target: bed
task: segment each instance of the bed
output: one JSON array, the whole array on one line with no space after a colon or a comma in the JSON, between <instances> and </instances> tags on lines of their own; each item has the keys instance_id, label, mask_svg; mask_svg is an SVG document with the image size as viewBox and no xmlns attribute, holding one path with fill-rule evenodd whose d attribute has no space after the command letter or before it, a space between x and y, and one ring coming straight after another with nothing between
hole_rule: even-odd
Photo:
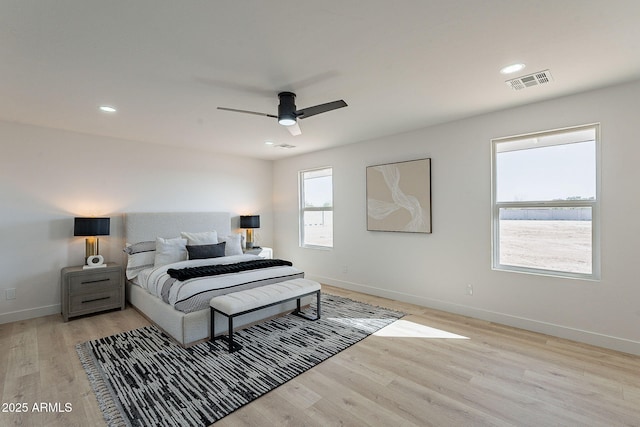
<instances>
[{"instance_id":1,"label":"bed","mask_svg":"<svg viewBox=\"0 0 640 427\"><path fill-rule=\"evenodd\" d=\"M240 246L240 234L232 232L230 212L153 212L149 213L125 213L124 220L127 260L127 301L136 309L186 348L210 337L210 313L208 302L212 296L300 277L304 277L304 273L291 265L275 260L265 260L253 255L243 255ZM237 319L237 326L242 327L295 309L296 302L292 301L242 316ZM268 268L251 267L251 270L226 273L215 273L217 277L208 277L206 273L187 280L181 275L186 273L199 273L203 270L219 268L235 268L237 265L269 264ZM204 256L199 259L179 260L174 258L173 246L179 239L187 239L189 243L189 252L194 258ZM226 331L226 324L221 316L216 322L215 336ZM224 241L223 245L198 240L203 238ZM209 251L218 251L216 258L208 258ZM161 262L154 265L154 257L164 257ZM227 250L221 257L220 250ZM156 247L158 251L151 253Z\"/></svg>"}]
</instances>

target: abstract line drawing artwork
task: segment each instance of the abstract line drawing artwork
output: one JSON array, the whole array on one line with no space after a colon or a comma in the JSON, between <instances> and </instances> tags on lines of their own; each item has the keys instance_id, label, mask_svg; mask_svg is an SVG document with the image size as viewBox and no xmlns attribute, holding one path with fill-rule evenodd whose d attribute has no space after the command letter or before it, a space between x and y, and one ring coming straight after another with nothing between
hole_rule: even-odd
<instances>
[{"instance_id":1,"label":"abstract line drawing artwork","mask_svg":"<svg viewBox=\"0 0 640 427\"><path fill-rule=\"evenodd\" d=\"M367 231L389 231L419 233L431 233L431 158L370 166L366 167L367 217Z\"/></svg>"}]
</instances>

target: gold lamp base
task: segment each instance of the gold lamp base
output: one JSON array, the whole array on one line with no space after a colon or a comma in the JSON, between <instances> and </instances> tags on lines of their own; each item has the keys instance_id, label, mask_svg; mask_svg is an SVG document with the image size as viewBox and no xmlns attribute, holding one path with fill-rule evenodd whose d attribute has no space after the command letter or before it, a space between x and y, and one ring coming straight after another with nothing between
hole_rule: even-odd
<instances>
[{"instance_id":1,"label":"gold lamp base","mask_svg":"<svg viewBox=\"0 0 640 427\"><path fill-rule=\"evenodd\" d=\"M246 248L248 249L252 249L253 247L254 242L253 233L253 229L246 229Z\"/></svg>"},{"instance_id":2,"label":"gold lamp base","mask_svg":"<svg viewBox=\"0 0 640 427\"><path fill-rule=\"evenodd\" d=\"M99 239L96 237L87 237L85 240L85 259L91 256L94 256L99 254Z\"/></svg>"},{"instance_id":3,"label":"gold lamp base","mask_svg":"<svg viewBox=\"0 0 640 427\"><path fill-rule=\"evenodd\" d=\"M102 268L106 267L103 257L99 255L99 239L96 237L89 237L85 239L85 264L82 269L87 269Z\"/></svg>"}]
</instances>

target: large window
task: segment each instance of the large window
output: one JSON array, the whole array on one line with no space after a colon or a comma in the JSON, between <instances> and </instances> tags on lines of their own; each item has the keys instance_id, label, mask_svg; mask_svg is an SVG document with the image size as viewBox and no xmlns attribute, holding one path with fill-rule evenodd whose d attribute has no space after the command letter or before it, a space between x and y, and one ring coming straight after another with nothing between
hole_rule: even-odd
<instances>
[{"instance_id":1,"label":"large window","mask_svg":"<svg viewBox=\"0 0 640 427\"><path fill-rule=\"evenodd\" d=\"M304 247L327 248L333 247L333 200L332 167L319 169L309 170L300 172L300 245Z\"/></svg>"},{"instance_id":2,"label":"large window","mask_svg":"<svg viewBox=\"0 0 640 427\"><path fill-rule=\"evenodd\" d=\"M599 207L598 180L599 125L590 125L581 127L493 140L493 267L497 269L595 279L599 278L599 229L598 225Z\"/></svg>"}]
</instances>

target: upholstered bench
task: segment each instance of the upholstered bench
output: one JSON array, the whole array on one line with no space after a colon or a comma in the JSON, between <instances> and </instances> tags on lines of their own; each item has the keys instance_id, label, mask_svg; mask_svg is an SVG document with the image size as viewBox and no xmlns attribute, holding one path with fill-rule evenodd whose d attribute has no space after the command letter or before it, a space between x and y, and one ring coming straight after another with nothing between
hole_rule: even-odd
<instances>
[{"instance_id":1,"label":"upholstered bench","mask_svg":"<svg viewBox=\"0 0 640 427\"><path fill-rule=\"evenodd\" d=\"M228 318L228 342L229 352L238 351L242 347L233 341L233 319L238 316L296 299L298 307L291 313L309 320L318 320L321 316L321 304L320 299L321 285L317 282L302 278L298 278L282 282L262 286L215 297L210 300L211 316L211 337L209 341L213 342L218 339L225 339L222 335L215 337L215 313L217 312ZM301 298L316 293L317 305L317 314L315 319L305 315L301 311Z\"/></svg>"}]
</instances>

